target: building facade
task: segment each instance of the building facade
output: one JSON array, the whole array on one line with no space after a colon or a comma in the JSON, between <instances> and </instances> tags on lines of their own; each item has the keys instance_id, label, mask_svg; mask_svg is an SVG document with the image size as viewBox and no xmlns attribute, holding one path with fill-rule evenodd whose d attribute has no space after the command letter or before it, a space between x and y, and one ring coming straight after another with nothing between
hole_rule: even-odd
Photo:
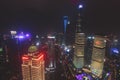
<instances>
[{"instance_id":1,"label":"building facade","mask_svg":"<svg viewBox=\"0 0 120 80\"><path fill-rule=\"evenodd\" d=\"M76 26L75 40L75 46L73 59L73 63L76 68L82 68L84 65L84 52L85 48L84 50L85 46L85 33L82 33L81 30L81 23L80 25L81 19L80 14L79 12Z\"/></svg>"},{"instance_id":2,"label":"building facade","mask_svg":"<svg viewBox=\"0 0 120 80\"><path fill-rule=\"evenodd\" d=\"M31 55L27 54L29 55L23 55L22 58L23 63L22 64L22 72L23 80L45 80L45 74L44 70L45 72L44 67L44 55L42 53L38 53L38 54Z\"/></svg>"},{"instance_id":3,"label":"building facade","mask_svg":"<svg viewBox=\"0 0 120 80\"><path fill-rule=\"evenodd\" d=\"M104 65L105 54L106 40L104 37L100 36L95 36L93 46L92 58L91 63L91 71L94 76L95 74L95 78L96 77L102 78L102 74Z\"/></svg>"},{"instance_id":4,"label":"building facade","mask_svg":"<svg viewBox=\"0 0 120 80\"><path fill-rule=\"evenodd\" d=\"M73 64L74 64L76 68L82 68L84 65L84 54L85 40L85 34L83 33L77 33L76 35L75 46L74 53Z\"/></svg>"}]
</instances>

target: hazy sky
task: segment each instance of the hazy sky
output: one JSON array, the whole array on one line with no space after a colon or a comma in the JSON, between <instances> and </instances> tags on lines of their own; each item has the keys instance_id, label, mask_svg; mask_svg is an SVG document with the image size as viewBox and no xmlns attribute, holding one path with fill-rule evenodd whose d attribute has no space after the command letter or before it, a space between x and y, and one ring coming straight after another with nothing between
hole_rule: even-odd
<instances>
[{"instance_id":1,"label":"hazy sky","mask_svg":"<svg viewBox=\"0 0 120 80\"><path fill-rule=\"evenodd\" d=\"M20 30L34 31L39 32L49 31L47 32L55 31L62 31L62 26L63 28L62 21L63 15L67 15L71 17L72 17L75 15L76 7L73 3L75 1L80 1L78 0L2 0L4 1L0 1L0 29L1 27L0 31L10 29L11 27L16 28ZM100 32L98 33L107 32L120 32L118 28L120 27L120 1L118 0L84 0L85 7L84 8L84 16L85 23L84 30L90 32Z\"/></svg>"}]
</instances>

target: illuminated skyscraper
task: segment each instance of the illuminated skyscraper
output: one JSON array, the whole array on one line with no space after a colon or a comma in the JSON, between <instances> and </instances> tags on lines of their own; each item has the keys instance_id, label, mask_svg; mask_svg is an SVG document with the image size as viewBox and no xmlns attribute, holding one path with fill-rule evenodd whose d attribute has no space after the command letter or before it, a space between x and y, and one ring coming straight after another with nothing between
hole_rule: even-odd
<instances>
[{"instance_id":1,"label":"illuminated skyscraper","mask_svg":"<svg viewBox=\"0 0 120 80\"><path fill-rule=\"evenodd\" d=\"M64 45L66 45L66 34L67 28L70 23L69 18L68 16L64 16L63 18L64 24L64 30L63 34L64 32L63 44Z\"/></svg>"},{"instance_id":2,"label":"illuminated skyscraper","mask_svg":"<svg viewBox=\"0 0 120 80\"><path fill-rule=\"evenodd\" d=\"M64 16L64 33L66 33L66 29L68 24L70 23L68 17L69 16Z\"/></svg>"},{"instance_id":3,"label":"illuminated skyscraper","mask_svg":"<svg viewBox=\"0 0 120 80\"><path fill-rule=\"evenodd\" d=\"M32 53L25 55L23 55L22 58L23 63L22 64L22 72L23 80L45 80L45 76L44 72L45 74L44 69L44 55L41 51L41 53L31 54Z\"/></svg>"},{"instance_id":4,"label":"illuminated skyscraper","mask_svg":"<svg viewBox=\"0 0 120 80\"><path fill-rule=\"evenodd\" d=\"M91 72L95 75L100 78L102 78L102 74L104 65L105 51L106 43L106 38L105 38L101 36L95 36L93 46L92 58L91 67Z\"/></svg>"},{"instance_id":5,"label":"illuminated skyscraper","mask_svg":"<svg viewBox=\"0 0 120 80\"><path fill-rule=\"evenodd\" d=\"M45 80L44 72L45 74L44 69L44 63L43 54L41 55L34 56L32 57L32 61L31 70L32 80Z\"/></svg>"},{"instance_id":6,"label":"illuminated skyscraper","mask_svg":"<svg viewBox=\"0 0 120 80\"><path fill-rule=\"evenodd\" d=\"M30 57L28 55L24 55L22 58L23 63L22 64L22 72L23 80L31 80L30 65L31 61L30 63Z\"/></svg>"},{"instance_id":7,"label":"illuminated skyscraper","mask_svg":"<svg viewBox=\"0 0 120 80\"><path fill-rule=\"evenodd\" d=\"M76 68L82 68L84 65L84 54L85 40L85 34L81 32L81 26L80 21L81 23L81 16L79 12L78 17L76 28L75 39L75 47L74 52L73 63Z\"/></svg>"},{"instance_id":8,"label":"illuminated skyscraper","mask_svg":"<svg viewBox=\"0 0 120 80\"><path fill-rule=\"evenodd\" d=\"M76 68L82 68L84 65L84 54L85 40L85 34L83 33L76 33L76 35L75 40L76 38L75 43L74 56L73 60L73 64L74 64Z\"/></svg>"}]
</instances>

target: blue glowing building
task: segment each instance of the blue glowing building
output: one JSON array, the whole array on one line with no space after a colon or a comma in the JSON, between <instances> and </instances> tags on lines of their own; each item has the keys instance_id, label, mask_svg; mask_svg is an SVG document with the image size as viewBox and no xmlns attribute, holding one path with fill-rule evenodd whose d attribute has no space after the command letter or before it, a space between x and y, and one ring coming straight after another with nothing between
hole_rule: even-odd
<instances>
[{"instance_id":1,"label":"blue glowing building","mask_svg":"<svg viewBox=\"0 0 120 80\"><path fill-rule=\"evenodd\" d=\"M64 32L63 30L64 35L63 44L66 45L66 34L67 28L70 23L69 17L68 16L64 16L63 18L64 24Z\"/></svg>"}]
</instances>

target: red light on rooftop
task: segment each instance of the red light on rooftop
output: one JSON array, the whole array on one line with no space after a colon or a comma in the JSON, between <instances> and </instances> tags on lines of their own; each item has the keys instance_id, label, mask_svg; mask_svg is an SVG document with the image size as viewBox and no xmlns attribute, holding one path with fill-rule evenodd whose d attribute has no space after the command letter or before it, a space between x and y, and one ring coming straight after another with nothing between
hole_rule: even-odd
<instances>
[{"instance_id":1,"label":"red light on rooftop","mask_svg":"<svg viewBox=\"0 0 120 80\"><path fill-rule=\"evenodd\" d=\"M30 57L24 56L23 55L22 60L28 60L29 58Z\"/></svg>"},{"instance_id":2,"label":"red light on rooftop","mask_svg":"<svg viewBox=\"0 0 120 80\"><path fill-rule=\"evenodd\" d=\"M39 60L43 58L45 56L43 54L39 56L36 60Z\"/></svg>"}]
</instances>

